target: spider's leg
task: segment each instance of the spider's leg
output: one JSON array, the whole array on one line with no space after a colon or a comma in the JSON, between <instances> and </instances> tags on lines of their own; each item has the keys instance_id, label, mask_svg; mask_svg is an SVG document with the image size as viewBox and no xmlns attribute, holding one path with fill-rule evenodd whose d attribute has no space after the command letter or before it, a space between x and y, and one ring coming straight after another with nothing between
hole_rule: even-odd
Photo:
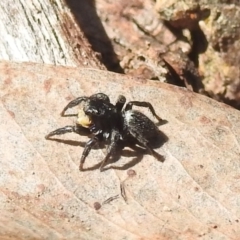
<instances>
[{"instance_id":1,"label":"spider's leg","mask_svg":"<svg viewBox=\"0 0 240 240\"><path fill-rule=\"evenodd\" d=\"M157 115L152 105L150 104L152 103L147 102L135 101L131 101L129 102L128 102L125 108L125 111L131 110L134 105L136 106L149 108L149 109L153 115L159 122L163 121L163 119Z\"/></svg>"},{"instance_id":2,"label":"spider's leg","mask_svg":"<svg viewBox=\"0 0 240 240\"><path fill-rule=\"evenodd\" d=\"M61 128L60 128L53 131L46 135L45 138L48 139L53 136L56 135L61 135L67 133L73 132L79 134L80 134L80 128L77 126L66 126Z\"/></svg>"},{"instance_id":3,"label":"spider's leg","mask_svg":"<svg viewBox=\"0 0 240 240\"><path fill-rule=\"evenodd\" d=\"M158 161L163 162L164 162L165 159L164 156L163 156L155 151L150 147L147 145L145 145L145 146L151 155L155 157Z\"/></svg>"},{"instance_id":4,"label":"spider's leg","mask_svg":"<svg viewBox=\"0 0 240 240\"><path fill-rule=\"evenodd\" d=\"M148 140L137 131L137 128L134 132L133 130L133 128L130 132L132 136L138 140L139 144L146 148L150 154L156 158L158 160L162 162L164 162L165 159L164 156L161 155L155 151L153 149L151 146L149 146Z\"/></svg>"},{"instance_id":5,"label":"spider's leg","mask_svg":"<svg viewBox=\"0 0 240 240\"><path fill-rule=\"evenodd\" d=\"M61 116L66 116L65 113L67 110L68 109L76 106L82 102L83 101L85 101L89 98L87 97L82 96L84 97L79 97L75 99L68 103L66 107L65 107L61 113Z\"/></svg>"},{"instance_id":6,"label":"spider's leg","mask_svg":"<svg viewBox=\"0 0 240 240\"><path fill-rule=\"evenodd\" d=\"M113 129L111 136L111 142L107 149L107 153L101 164L100 169L100 171L103 171L103 168L106 162L107 162L111 155L113 155L115 153L119 143L120 137L120 133L118 131L114 130Z\"/></svg>"},{"instance_id":7,"label":"spider's leg","mask_svg":"<svg viewBox=\"0 0 240 240\"><path fill-rule=\"evenodd\" d=\"M98 142L99 142L99 139L95 136L89 140L86 144L81 157L80 161L79 170L82 171L83 171L83 165L85 161L85 160L89 153L92 147Z\"/></svg>"},{"instance_id":8,"label":"spider's leg","mask_svg":"<svg viewBox=\"0 0 240 240\"><path fill-rule=\"evenodd\" d=\"M119 95L117 101L115 105L118 111L121 111L123 107L126 102L126 98L122 95Z\"/></svg>"}]
</instances>

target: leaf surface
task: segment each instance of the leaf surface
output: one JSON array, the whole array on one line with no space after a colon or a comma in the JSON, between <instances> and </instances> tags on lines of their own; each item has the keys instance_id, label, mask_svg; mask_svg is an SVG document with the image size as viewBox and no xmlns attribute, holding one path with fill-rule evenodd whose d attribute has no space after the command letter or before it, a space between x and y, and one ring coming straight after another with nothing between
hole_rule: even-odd
<instances>
[{"instance_id":1,"label":"leaf surface","mask_svg":"<svg viewBox=\"0 0 240 240\"><path fill-rule=\"evenodd\" d=\"M232 108L208 98L171 85L129 77L99 70L48 66L30 63L13 63L1 62L0 111L0 161L1 165L0 178L0 239L158 239L237 239L240 235L240 172L239 146L240 140L240 113ZM112 102L115 102L119 94L124 94L128 100L150 101L158 114L169 123L158 127L168 136L168 141L155 151L165 156L166 160L162 163L157 161L150 155L129 149L125 149L120 159L106 166L107 170L101 173L97 168L91 171L79 172L78 167L84 144L89 138L72 134L59 135L59 141L46 141L44 135L57 128L74 124L74 118L62 118L59 114L70 100L83 95L88 96L97 92L103 92L109 95ZM85 166L90 168L102 161L105 149L93 149L86 161ZM121 196L120 185L124 180L127 202ZM133 177L128 177L127 169L133 169L137 174ZM147 116L152 117L147 110L141 109Z\"/></svg>"}]
</instances>

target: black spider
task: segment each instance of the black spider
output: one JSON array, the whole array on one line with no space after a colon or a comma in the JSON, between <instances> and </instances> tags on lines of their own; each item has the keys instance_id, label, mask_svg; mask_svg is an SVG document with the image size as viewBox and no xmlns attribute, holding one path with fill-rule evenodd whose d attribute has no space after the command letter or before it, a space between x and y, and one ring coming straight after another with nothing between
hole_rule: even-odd
<instances>
[{"instance_id":1,"label":"black spider","mask_svg":"<svg viewBox=\"0 0 240 240\"><path fill-rule=\"evenodd\" d=\"M155 112L155 110L149 102L131 101L126 104L125 108L126 99L124 96L120 95L115 105L111 103L108 96L102 93L98 93L88 97L80 97L68 103L68 105L62 111L61 116L78 116L78 118L75 126L65 126L49 133L45 138L48 139L52 136L64 134L70 132L74 132L81 135L84 129L87 129L92 135L91 139L87 142L81 157L79 169L83 171L83 165L87 156L94 145L99 142L103 142L108 144L107 153L100 167L100 171L102 171L105 164L110 157L113 156L118 147L122 149L130 142L136 143L144 147L156 158L161 161L164 160L163 156L154 151L151 146L151 142L155 141L159 131L156 125L146 116L140 112L132 109L133 105L149 108L151 112L159 121L163 121ZM84 102L82 110L80 110L78 114L70 115L66 115L65 113L68 109L78 105L82 102Z\"/></svg>"}]
</instances>

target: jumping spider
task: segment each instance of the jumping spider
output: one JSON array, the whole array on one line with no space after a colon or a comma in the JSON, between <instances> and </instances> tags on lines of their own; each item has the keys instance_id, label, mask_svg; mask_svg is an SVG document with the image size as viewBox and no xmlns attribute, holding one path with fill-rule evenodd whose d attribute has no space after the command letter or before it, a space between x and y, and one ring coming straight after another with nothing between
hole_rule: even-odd
<instances>
[{"instance_id":1,"label":"jumping spider","mask_svg":"<svg viewBox=\"0 0 240 240\"><path fill-rule=\"evenodd\" d=\"M81 135L81 134L84 129L88 129L92 137L85 145L80 161L79 170L83 171L83 165L92 147L99 142L103 142L107 144L107 153L100 166L100 171L102 171L105 164L111 156L113 156L118 148L122 149L126 146L128 141L132 141L145 148L158 160L163 161L164 157L154 151L150 145L150 141L155 138L159 131L156 125L146 116L142 113L136 110L132 110L133 105L141 107L147 107L158 121L163 121L155 112L155 110L149 102L131 101L126 104L125 109L126 98L120 94L115 105L111 103L108 96L102 93L98 93L87 97L85 96L77 98L68 103L66 107L62 110L61 116L77 116L76 126L65 126L49 133L45 138L48 139L53 136L73 132ZM71 108L76 106L83 102L83 107L78 114L66 115L65 112L70 108Z\"/></svg>"}]
</instances>

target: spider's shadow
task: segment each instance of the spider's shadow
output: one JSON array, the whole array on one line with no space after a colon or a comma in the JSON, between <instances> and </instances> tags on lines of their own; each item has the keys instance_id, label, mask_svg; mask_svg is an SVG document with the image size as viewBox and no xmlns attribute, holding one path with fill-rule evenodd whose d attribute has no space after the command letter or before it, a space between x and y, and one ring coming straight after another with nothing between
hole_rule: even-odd
<instances>
[{"instance_id":1,"label":"spider's shadow","mask_svg":"<svg viewBox=\"0 0 240 240\"><path fill-rule=\"evenodd\" d=\"M48 140L56 142L65 144L76 147L81 146L79 147L84 148L86 145L87 141L85 142L78 141L74 140L64 139L54 138L52 137L48 139ZM99 143L95 145L91 148L95 150L102 149L104 148L104 144L103 143Z\"/></svg>"},{"instance_id":2,"label":"spider's shadow","mask_svg":"<svg viewBox=\"0 0 240 240\"><path fill-rule=\"evenodd\" d=\"M124 170L131 168L137 164L143 159L144 155L148 155L150 154L147 149L144 148L140 146L140 144L134 139L132 139L127 142L125 142L123 146L119 148L115 155L109 159L109 160L105 165L102 171L105 171L109 169ZM162 132L159 130L154 138L150 140L149 146L154 149L157 148L161 147L162 145L168 141L168 137ZM121 157L122 156L132 158L130 161L122 166L111 166L107 167L108 164L111 164L117 162ZM87 171L99 169L101 165L101 162L91 167L84 169L84 171ZM132 149L134 151L132 151L128 149L124 149L124 147L128 147ZM163 156L163 160L164 162L164 158Z\"/></svg>"},{"instance_id":3,"label":"spider's shadow","mask_svg":"<svg viewBox=\"0 0 240 240\"><path fill-rule=\"evenodd\" d=\"M106 169L106 170L110 168L114 169L125 170L132 167L137 164L143 159L144 155L150 155L149 151L146 148L142 147L135 139L131 142L129 142L124 146L130 147L130 148L135 151L123 150L116 161L122 156L130 157L134 157L131 161L124 165L120 167L112 166L104 169ZM158 130L153 138L149 140L149 147L151 147L153 149L159 148L165 143L168 141L168 137L162 132L159 130ZM160 125L167 123L165 122ZM163 160L164 162L164 158L163 156Z\"/></svg>"},{"instance_id":4,"label":"spider's shadow","mask_svg":"<svg viewBox=\"0 0 240 240\"><path fill-rule=\"evenodd\" d=\"M126 170L134 166L140 162L146 154L149 155L150 153L145 148L141 147L139 143L133 138L129 139L121 145L115 154L115 155L110 158L103 169L103 171L105 171L109 169ZM159 130L156 135L155 137L150 140L149 145L153 149L161 147L164 143L168 141L168 137L162 132ZM66 144L73 146L79 146L84 148L86 144L86 142L82 142L78 141L61 139L56 138L52 138L48 140L50 140ZM108 164L111 164L117 162L121 157L122 156L132 158L130 161L122 166L111 166L107 167ZM100 168L102 162L100 160L100 162L90 167L82 169L84 170L82 171L89 171L96 170ZM100 143L95 145L92 149L102 149L106 146L102 143ZM125 147L129 147L131 149L124 149Z\"/></svg>"}]
</instances>

